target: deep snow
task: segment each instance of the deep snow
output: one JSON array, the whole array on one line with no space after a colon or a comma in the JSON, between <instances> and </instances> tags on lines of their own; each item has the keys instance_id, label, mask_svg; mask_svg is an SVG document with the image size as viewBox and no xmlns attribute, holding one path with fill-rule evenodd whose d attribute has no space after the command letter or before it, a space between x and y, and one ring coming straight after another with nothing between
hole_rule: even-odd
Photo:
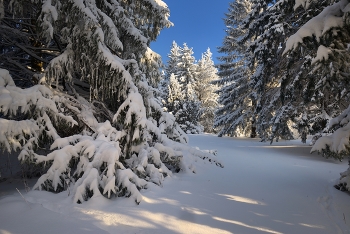
<instances>
[{"instance_id":1,"label":"deep snow","mask_svg":"<svg viewBox=\"0 0 350 234\"><path fill-rule=\"evenodd\" d=\"M57 194L35 191L25 192L23 184L20 180L10 180L0 183L0 234L17 233L123 233L201 233L304 233L350 233L350 195L332 188L341 173L347 169L347 162L341 162L325 159L316 154L309 154L311 147L298 141L281 141L272 145L257 140L237 138L221 138L211 135L190 135L190 145L205 149L217 149L219 158L226 167L221 168L200 159L196 164L196 174L174 174L172 178L166 178L162 188L152 184L147 190L142 191L143 201L137 206L132 199L124 198L109 200L102 197L96 197L82 204L74 204L67 191ZM16 191L16 187L20 190L25 199Z\"/></svg>"}]
</instances>

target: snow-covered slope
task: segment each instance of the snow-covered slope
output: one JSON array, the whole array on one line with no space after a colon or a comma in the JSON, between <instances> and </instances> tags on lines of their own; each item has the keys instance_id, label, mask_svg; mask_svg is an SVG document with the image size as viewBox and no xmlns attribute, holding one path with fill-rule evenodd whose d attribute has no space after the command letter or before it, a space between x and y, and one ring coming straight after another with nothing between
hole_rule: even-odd
<instances>
[{"instance_id":1,"label":"snow-covered slope","mask_svg":"<svg viewBox=\"0 0 350 234\"><path fill-rule=\"evenodd\" d=\"M256 140L237 138L219 138L212 135L192 135L189 144L205 149L217 149L219 159L226 165L222 169L200 159L196 164L196 174L174 174L172 178L166 178L162 188L153 184L146 190L142 191L143 201L137 206L132 199L118 198L115 202L101 197L95 197L82 204L74 204L67 191L57 194L36 191L24 192L22 181L0 182L0 234L17 233L123 233L175 233L226 233L316 233L350 233L350 196L333 188L333 185L341 172L347 168L346 162L327 160L316 154L309 154L310 147L302 144L298 141L280 142L270 145ZM20 190L25 199L16 191L16 187Z\"/></svg>"}]
</instances>

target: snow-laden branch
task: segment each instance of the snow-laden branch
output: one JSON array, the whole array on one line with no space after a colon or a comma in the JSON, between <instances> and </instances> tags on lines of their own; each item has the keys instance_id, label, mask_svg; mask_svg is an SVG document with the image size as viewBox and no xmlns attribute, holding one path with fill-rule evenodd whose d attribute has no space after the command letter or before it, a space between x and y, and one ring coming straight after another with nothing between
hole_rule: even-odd
<instances>
[{"instance_id":1,"label":"snow-laden branch","mask_svg":"<svg viewBox=\"0 0 350 234\"><path fill-rule=\"evenodd\" d=\"M349 156L350 152L350 106L345 110L338 116L330 120L328 128L337 128L332 134L327 136L323 136L316 141L311 150L311 153L316 152L322 153L323 156L328 157L332 157L342 161L345 157L349 157L349 161L350 164L350 158ZM350 191L350 165L349 163L349 167L345 172L341 173L340 181L339 185L343 186L346 190Z\"/></svg>"},{"instance_id":2,"label":"snow-laden branch","mask_svg":"<svg viewBox=\"0 0 350 234\"><path fill-rule=\"evenodd\" d=\"M133 0L129 1L109 0L96 1L92 0L45 0L41 1L33 0L35 15L39 15L38 22L44 39L51 43L56 35L61 44L65 46L60 55L51 60L39 82L50 86L38 85L25 90L9 85L4 81L4 91L16 94L22 100L16 100L10 95L0 99L4 106L2 111L10 121L14 121L12 115L25 110L26 116L21 116L25 121L31 121L38 126L16 138L26 141L13 144L23 150L18 158L48 168L36 183L35 188L58 192L69 188L75 202L82 202L93 196L103 195L109 198L116 196L131 196L138 204L142 198L139 190L145 188L149 182L160 185L172 172L186 171L194 165L185 163L199 157L208 160L207 153L175 144L175 142L187 143L187 137L171 115L163 112L161 105L154 96L156 84L160 79L159 67L160 59L148 47L149 43L156 38L162 28L170 26L168 7L160 0ZM39 155L36 145L47 151L48 155ZM14 0L14 5L20 7L20 1Z\"/></svg>"},{"instance_id":3,"label":"snow-laden branch","mask_svg":"<svg viewBox=\"0 0 350 234\"><path fill-rule=\"evenodd\" d=\"M55 97L52 91L48 88L42 85L37 85L27 89L23 89L16 87L8 71L0 68L0 112L3 116L0 120L0 145L4 145L8 152L18 149L21 149L26 152L21 153L20 157L23 155L28 155L28 152L32 152L35 145L37 145L38 139L40 137L44 134L50 138L54 139L58 139L59 137L48 114L54 116L58 120L62 120L69 125L77 125L77 122L70 116L63 115L57 107L58 103L58 97ZM26 116L27 114L31 117L26 120L16 120L10 119L14 116Z\"/></svg>"},{"instance_id":4,"label":"snow-laden branch","mask_svg":"<svg viewBox=\"0 0 350 234\"><path fill-rule=\"evenodd\" d=\"M348 0L342 0L332 5L327 7L317 16L312 18L305 24L293 35L288 39L286 43L286 47L283 53L284 54L288 52L297 48L299 44L303 44L303 38L315 36L316 40L319 41L322 36L328 31L335 28L339 28L343 27L344 21L343 14L349 10L348 4L350 4Z\"/></svg>"}]
</instances>

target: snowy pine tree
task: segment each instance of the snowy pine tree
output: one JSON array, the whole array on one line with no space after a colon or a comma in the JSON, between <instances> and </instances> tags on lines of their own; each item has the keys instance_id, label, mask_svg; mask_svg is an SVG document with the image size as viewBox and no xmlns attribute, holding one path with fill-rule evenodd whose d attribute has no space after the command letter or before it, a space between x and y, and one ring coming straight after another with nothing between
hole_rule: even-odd
<instances>
[{"instance_id":1,"label":"snowy pine tree","mask_svg":"<svg viewBox=\"0 0 350 234\"><path fill-rule=\"evenodd\" d=\"M2 18L0 26L0 68L6 69L11 72L14 82L21 87L29 87L37 84L40 78L36 75L42 72L51 60L62 52L62 47L64 47L59 40L56 40L58 35L54 35L54 39L48 44L40 37L39 33L40 29L36 26L37 20L34 15L40 10L41 6L39 3L28 1L20 1L20 15L13 16L11 9L15 7L17 3L16 1L2 0L0 4L4 7L0 7L0 19Z\"/></svg>"},{"instance_id":2,"label":"snowy pine tree","mask_svg":"<svg viewBox=\"0 0 350 234\"><path fill-rule=\"evenodd\" d=\"M303 7L308 9L314 6L320 6L321 12L313 17L303 25L300 28L293 36L289 38L286 44L286 48L284 52L295 61L295 57L301 55L307 57L308 62L299 73L298 79L305 81L299 83L300 88L303 92L304 104L308 109L308 113L307 120L311 122L310 132L323 132L332 134L323 136L316 141L311 151L313 152L317 151L322 153L326 157L332 157L340 160L349 155L350 150L349 135L350 133L348 124L349 122L349 66L346 64L349 59L349 48L348 46L350 38L349 22L349 0L342 0L337 2L329 1L316 2L314 1L308 2L302 1L294 7ZM350 190L350 168L345 172L341 174L341 179L340 184L342 189L346 190Z\"/></svg>"},{"instance_id":3,"label":"snowy pine tree","mask_svg":"<svg viewBox=\"0 0 350 234\"><path fill-rule=\"evenodd\" d=\"M221 106L218 109L215 114L215 118L214 127L220 128L219 136L228 135L232 136L245 135L254 135L254 124L253 107L254 97L249 85L250 75L249 69L247 65L247 58L249 54L246 53L247 43L241 42L241 38L246 34L246 30L243 29L242 23L244 19L250 11L251 5L249 1L245 1L237 0L229 4L229 11L226 15L224 22L226 26L226 35L223 41L223 45L219 48L219 52L224 54L226 54L218 58L221 64L217 65L219 78L221 79L214 82L221 87L218 91L219 97L218 101Z\"/></svg>"},{"instance_id":4,"label":"snowy pine tree","mask_svg":"<svg viewBox=\"0 0 350 234\"><path fill-rule=\"evenodd\" d=\"M178 103L184 99L184 96L181 90L180 84L174 74L173 72L170 76L170 78L168 86L168 95L167 106L168 111L173 112L178 104Z\"/></svg>"},{"instance_id":5,"label":"snowy pine tree","mask_svg":"<svg viewBox=\"0 0 350 234\"><path fill-rule=\"evenodd\" d=\"M159 89L161 93L161 95L162 101L166 109L171 112L172 110L170 106L170 110L168 105L169 105L168 101L169 95L170 76L176 73L176 68L178 63L181 56L181 49L177 44L174 40L169 54L168 55L168 59L163 76L163 78L160 83L159 85Z\"/></svg>"},{"instance_id":6,"label":"snowy pine tree","mask_svg":"<svg viewBox=\"0 0 350 234\"><path fill-rule=\"evenodd\" d=\"M294 4L292 0L290 3L292 7L289 11L290 17L292 21L289 25L290 30L288 35L289 39L283 45L285 64L283 75L281 77L281 85L280 98L281 102L280 107L276 109L276 116L280 116L285 121L292 121L296 129L300 136L307 134L317 134L323 131L330 116L329 117L330 112L324 108L324 103L317 101L314 96L316 90L315 87L315 82L317 79L313 70L312 60L315 55L315 51L313 47L317 46L317 42L312 39L311 37L305 40L305 44L297 50L291 51L286 56L286 52L288 49L290 40L299 31L301 26L305 24L320 13L327 3L327 1L308 1L310 8L304 8L299 5L306 5L301 2Z\"/></svg>"},{"instance_id":7,"label":"snowy pine tree","mask_svg":"<svg viewBox=\"0 0 350 234\"><path fill-rule=\"evenodd\" d=\"M309 111L300 101L300 94L290 94L294 90L300 90L298 85L288 86L290 79L298 75L300 66L305 60L297 54L293 62L290 57L283 56L286 40L299 29L300 25L306 22L317 10L308 11L298 8L294 11L295 2L291 0L271 1L255 0L250 2L244 1L237 1L231 4L226 20L228 36L224 39L224 43L220 50L228 55L221 58L222 63L218 66L221 79L220 103L224 106L217 111L216 126L223 126L221 134L238 135L242 129L245 134L254 133L255 127L259 137L264 141L272 141L279 138L290 139L294 138L293 128L298 128L300 136L311 122L301 117Z\"/></svg>"},{"instance_id":8,"label":"snowy pine tree","mask_svg":"<svg viewBox=\"0 0 350 234\"><path fill-rule=\"evenodd\" d=\"M200 123L203 127L205 132L209 133L214 132L213 123L214 125L214 114L218 106L218 101L217 103L218 96L216 93L217 89L216 85L212 84L212 82L218 80L217 70L214 65L212 58L212 54L209 47L206 52L202 54L202 58L198 61L196 74L195 79L195 85L194 89L197 97L200 102L201 102L202 114L200 118Z\"/></svg>"},{"instance_id":9,"label":"snowy pine tree","mask_svg":"<svg viewBox=\"0 0 350 234\"><path fill-rule=\"evenodd\" d=\"M36 73L40 84L27 89L21 89L15 86L12 78L7 70L0 70L0 127L1 131L0 146L10 152L19 148L21 151L19 159L26 162L39 164L49 168L40 178L33 188L59 192L70 187L76 202L82 202L93 196L131 196L138 204L142 197L138 190L147 187L148 182L161 184L164 177L175 171L192 169L193 165L185 165L184 157L210 158L212 162L222 165L206 153L192 149L185 145L187 138L176 122L173 116L162 111L162 106L154 96L156 84L159 80L159 57L149 49L150 42L155 40L161 29L172 24L168 21L169 11L165 3L153 0L109 1L47 1L31 1L39 7L27 9L39 9L38 14L32 14L41 32L38 36L42 42L49 45L58 39L64 47L59 55L50 61L43 72ZM13 13L24 13L24 5L19 1L11 1ZM45 155L38 154L38 149L43 147L50 152Z\"/></svg>"},{"instance_id":10,"label":"snowy pine tree","mask_svg":"<svg viewBox=\"0 0 350 234\"><path fill-rule=\"evenodd\" d=\"M170 79L171 74L177 74L178 68L182 54L182 48L179 46L177 44L174 40L169 54L168 55L168 59L165 71L165 79L168 80Z\"/></svg>"},{"instance_id":11,"label":"snowy pine tree","mask_svg":"<svg viewBox=\"0 0 350 234\"><path fill-rule=\"evenodd\" d=\"M184 94L184 98L188 100L194 100L197 98L195 92L194 88L195 84L196 68L195 59L193 55L193 51L191 47L190 49L185 42L182 49L182 51L175 75L178 79L182 90Z\"/></svg>"},{"instance_id":12,"label":"snowy pine tree","mask_svg":"<svg viewBox=\"0 0 350 234\"><path fill-rule=\"evenodd\" d=\"M258 136L264 141L268 140L272 142L274 139L278 140L279 138L288 139L293 138L291 128L291 124L284 114L286 110L282 104L284 96L281 91L280 82L286 71L285 66L285 59L281 56L283 51L283 45L293 29L292 17L290 14L292 6L290 1L265 1L257 0L252 2L252 9L243 22L243 28L247 31L242 40L249 44L248 51L250 52L246 62L252 73L250 80L250 86L254 100L253 104L254 108L254 120Z\"/></svg>"},{"instance_id":13,"label":"snowy pine tree","mask_svg":"<svg viewBox=\"0 0 350 234\"><path fill-rule=\"evenodd\" d=\"M338 189L344 191L350 191L350 139L350 104L349 107L345 110L338 116L329 121L328 128L334 131L332 134L323 136L317 139L310 152L317 152L321 153L325 157L331 157L337 159L341 161L346 157L348 157L349 164L349 168L341 174L339 184L335 186Z\"/></svg>"},{"instance_id":14,"label":"snowy pine tree","mask_svg":"<svg viewBox=\"0 0 350 234\"><path fill-rule=\"evenodd\" d=\"M194 134L202 132L202 127L199 122L199 119L201 115L201 104L196 95L195 91L196 79L195 81L196 73L196 67L195 60L192 49L185 44L183 48L179 47L174 41L169 56L169 60L166 69L165 79L169 79L168 84L168 91L166 107L175 117L181 128L187 133L192 133Z\"/></svg>"}]
</instances>

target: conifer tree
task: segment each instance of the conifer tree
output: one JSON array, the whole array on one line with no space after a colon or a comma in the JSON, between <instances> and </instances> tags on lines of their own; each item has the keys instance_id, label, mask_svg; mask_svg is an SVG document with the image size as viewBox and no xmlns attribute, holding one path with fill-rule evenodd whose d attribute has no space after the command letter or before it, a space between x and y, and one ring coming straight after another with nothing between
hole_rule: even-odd
<instances>
[{"instance_id":1,"label":"conifer tree","mask_svg":"<svg viewBox=\"0 0 350 234\"><path fill-rule=\"evenodd\" d=\"M146 0L74 1L46 1L30 1L39 9L37 14L31 14L37 22L38 31L43 32L39 35L40 41L50 44L57 38L64 47L61 53L50 61L42 72L38 72L39 84L27 89L20 89L14 85L13 79L7 70L0 70L1 109L0 128L4 137L0 137L0 146L10 151L20 148L20 158L23 162L34 163L48 166L47 172L40 177L34 188L59 192L70 187L76 203L82 202L93 196L101 194L109 198L115 196L131 196L138 204L142 197L138 190L146 187L149 182L161 184L165 176L180 170L190 170L191 166L185 164L184 157L192 157L211 158L208 154L192 149L185 145L187 137L175 121L173 116L162 111L162 106L154 96L156 84L159 80L159 57L149 49L150 42L156 39L160 30L171 25L168 8L162 1ZM13 16L25 12L23 1L11 1ZM46 155L38 155L37 148L48 145L50 152ZM187 150L192 154L183 154ZM29 131L19 131L23 128Z\"/></svg>"},{"instance_id":2,"label":"conifer tree","mask_svg":"<svg viewBox=\"0 0 350 234\"><path fill-rule=\"evenodd\" d=\"M168 102L169 94L170 90L169 89L170 82L170 77L172 74L176 74L177 68L181 54L181 49L174 40L172 46L170 52L167 57L168 57L168 59L167 64L166 64L164 73L162 76L163 79L160 81L159 88L160 94L161 92L161 97L163 104L167 111L171 112L173 110L173 106L172 104Z\"/></svg>"},{"instance_id":3,"label":"conifer tree","mask_svg":"<svg viewBox=\"0 0 350 234\"><path fill-rule=\"evenodd\" d=\"M182 54L182 50L184 50L179 46L177 44L174 40L169 54L168 55L168 59L167 64L165 70L165 79L168 80L170 79L171 74L177 74L178 69Z\"/></svg>"},{"instance_id":4,"label":"conifer tree","mask_svg":"<svg viewBox=\"0 0 350 234\"><path fill-rule=\"evenodd\" d=\"M322 106L314 103L313 99L310 95L311 93L308 87L312 87L313 81L312 69L310 66L313 55L309 54L310 50L304 47L302 52L298 54L280 55L283 65L280 70L281 71L280 82L280 88L278 100L278 105L275 105L274 111L275 115L272 119L273 129L270 139L272 139L278 135L282 135L286 133L280 123L287 122L292 123L287 127L291 130L291 126L297 130L297 137L305 138L306 134L315 134L322 131L329 117L327 113L318 108ZM301 25L305 24L313 17L319 14L325 6L326 1L308 2L313 6L309 8L298 7L301 2L296 4L291 0L285 8L282 3L276 8L281 9L281 5L287 12L280 10L289 16L285 19L289 19L287 38L292 38L294 33L298 31ZM287 40L282 44L282 51L286 52Z\"/></svg>"},{"instance_id":5,"label":"conifer tree","mask_svg":"<svg viewBox=\"0 0 350 234\"><path fill-rule=\"evenodd\" d=\"M349 158L350 150L350 114L350 104L349 107L343 111L340 115L330 120L328 127L329 129L334 131L332 134L323 136L317 139L310 152L316 152L320 153L327 158L331 157L337 159L341 161L348 156L349 166L347 170L340 174L340 181L335 187L342 191L350 191L350 156Z\"/></svg>"},{"instance_id":6,"label":"conifer tree","mask_svg":"<svg viewBox=\"0 0 350 234\"><path fill-rule=\"evenodd\" d=\"M252 74L250 78L250 88L254 97L253 105L254 113L254 121L259 137L264 141L268 140L272 141L279 138L289 139L293 138L289 123L285 117L276 111L281 107L283 95L281 97L280 81L284 74L285 70L285 61L281 56L286 38L288 37L293 29L292 19L290 13L292 6L290 1L266 1L256 0L252 2L252 9L243 22L243 28L247 31L242 40L249 44L248 50L250 53L247 59L247 64Z\"/></svg>"},{"instance_id":7,"label":"conifer tree","mask_svg":"<svg viewBox=\"0 0 350 234\"><path fill-rule=\"evenodd\" d=\"M214 132L213 124L214 118L214 113L217 108L218 104L217 102L218 96L216 93L217 89L216 85L212 84L212 82L218 80L217 70L214 65L212 58L212 54L209 47L206 52L202 54L202 58L198 61L196 74L195 79L195 87L194 87L197 98L201 102L202 114L200 118L200 122L204 129L204 131L209 133Z\"/></svg>"},{"instance_id":8,"label":"conifer tree","mask_svg":"<svg viewBox=\"0 0 350 234\"><path fill-rule=\"evenodd\" d=\"M185 99L190 100L194 100L197 98L194 89L195 84L196 68L195 59L193 55L193 51L192 48L189 48L186 43L184 43L179 63L178 63L176 75L178 78L180 85L185 97Z\"/></svg>"},{"instance_id":9,"label":"conifer tree","mask_svg":"<svg viewBox=\"0 0 350 234\"><path fill-rule=\"evenodd\" d=\"M29 87L37 84L40 77L36 76L43 71L43 70L53 58L59 55L62 51L63 46L59 40L56 40L58 35L54 35L54 39L48 44L46 44L39 34L39 29L36 24L37 22L34 13L40 11L41 5L34 2L28 1L21 1L21 14L14 17L10 9L14 7L15 1L2 0L0 3L0 18L1 22L0 27L0 68L6 69L11 72L14 82L21 87Z\"/></svg>"},{"instance_id":10,"label":"conifer tree","mask_svg":"<svg viewBox=\"0 0 350 234\"><path fill-rule=\"evenodd\" d=\"M199 122L199 119L201 115L201 104L196 95L195 90L196 64L192 49L188 47L185 42L182 49L174 41L169 56L169 60L166 69L165 79L172 77L171 82L169 79L168 92L167 109L174 115L181 128L187 133L192 133L194 134L202 132L202 127Z\"/></svg>"},{"instance_id":11,"label":"conifer tree","mask_svg":"<svg viewBox=\"0 0 350 234\"><path fill-rule=\"evenodd\" d=\"M311 151L313 152L317 151L322 153L324 157L331 157L342 160L349 155L349 115L349 68L346 63L349 59L349 53L348 46L350 38L349 22L349 1L345 0L341 0L337 2L329 1L315 2L301 1L295 5L295 9L301 8L312 9L316 6L322 10L301 26L299 30L287 40L285 52L293 63L297 57L303 56L307 58L308 63L304 64L299 71L298 76L293 82L298 84L302 98L302 104L308 108L304 118L309 124L309 133L323 133L319 139L315 139L316 141ZM342 173L340 183L337 187L342 190L350 190L350 168L346 172ZM297 83L296 79L301 80Z\"/></svg>"},{"instance_id":12,"label":"conifer tree","mask_svg":"<svg viewBox=\"0 0 350 234\"><path fill-rule=\"evenodd\" d=\"M259 137L264 141L272 141L279 138L290 139L294 138L293 128L299 126L300 135L308 124L300 119L305 110L302 105L296 105L295 99L289 99L291 87L285 88L289 78L298 70L290 67L289 58L282 56L287 38L297 31L301 24L306 21L310 15L315 14L316 10L312 11L307 11L300 9L293 10L294 1L269 1L255 0L250 2L240 1L234 2L226 21L231 35L220 49L229 55L222 57L223 64L218 66L220 75L223 79L221 83L229 81L226 77L235 77L234 82L226 86L230 89L220 91L220 99L227 101L218 111L216 124L227 124L222 130L222 134L238 135L240 125L247 133L251 132L253 136L255 127ZM293 64L300 64L305 59L299 56L299 62ZM232 66L233 63L236 67L230 71L227 67ZM229 54L240 54L236 58ZM245 10L248 3L250 11ZM228 59L232 59L230 64Z\"/></svg>"},{"instance_id":13,"label":"conifer tree","mask_svg":"<svg viewBox=\"0 0 350 234\"><path fill-rule=\"evenodd\" d=\"M173 72L170 76L170 78L168 88L168 99L167 101L168 111L172 112L172 111L176 110L175 108L180 104L178 103L184 99L184 96L181 90L180 84L174 74Z\"/></svg>"},{"instance_id":14,"label":"conifer tree","mask_svg":"<svg viewBox=\"0 0 350 234\"><path fill-rule=\"evenodd\" d=\"M345 5L344 0L332 5L333 1L312 1L307 4L302 2L295 6L296 10L301 9L307 12L312 16L308 21L304 22L302 27L288 40L284 53L288 53L290 70L297 70L297 74L292 73L286 79L284 83L285 88L291 90L290 94L294 97L299 96L296 102L298 109L302 107L298 112L300 117L303 112L303 118L298 117L301 122L298 126L302 126L309 134L318 134L327 131L326 127L328 120L338 114L347 106L344 89L343 87L347 87L346 66L344 63L347 59L348 53L345 48L349 37L347 28L337 23L344 22L343 18L346 14L338 12L340 5ZM297 67L295 62L297 57L301 57L304 62ZM331 17L336 21L329 21ZM307 126L303 127L305 122L307 122ZM330 24L326 22L334 22Z\"/></svg>"},{"instance_id":15,"label":"conifer tree","mask_svg":"<svg viewBox=\"0 0 350 234\"><path fill-rule=\"evenodd\" d=\"M219 52L224 54L226 54L218 58L221 63L217 65L219 78L221 79L214 82L221 87L218 91L219 97L218 101L221 106L218 109L215 114L215 118L214 127L220 128L219 136L228 135L232 136L245 135L249 135L254 131L252 131L254 119L252 106L254 98L249 85L250 75L249 69L247 65L247 58L249 54L247 51L247 43L242 43L241 38L246 34L246 30L243 29L242 22L251 10L251 5L249 1L242 1L240 0L230 3L228 12L224 21L226 28L226 35L223 41L223 45L219 48Z\"/></svg>"}]
</instances>

